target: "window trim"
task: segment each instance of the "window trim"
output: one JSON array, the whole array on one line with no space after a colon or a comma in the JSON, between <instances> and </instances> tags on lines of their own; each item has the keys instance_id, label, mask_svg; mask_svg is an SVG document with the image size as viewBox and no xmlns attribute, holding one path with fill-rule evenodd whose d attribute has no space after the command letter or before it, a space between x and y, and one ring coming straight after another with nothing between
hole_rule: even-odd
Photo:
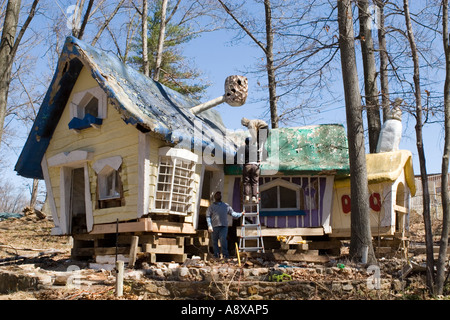
<instances>
[{"instance_id":1,"label":"window trim","mask_svg":"<svg viewBox=\"0 0 450 320\"><path fill-rule=\"evenodd\" d=\"M262 185L260 188L260 193L273 188L277 188L277 208L263 208L261 204L261 212L277 212L296 211L300 211L300 192L301 188L300 186L282 179L278 178ZM280 208L280 196L279 187L284 187L288 189L292 190L296 192L296 208Z\"/></svg>"},{"instance_id":2,"label":"window trim","mask_svg":"<svg viewBox=\"0 0 450 320\"><path fill-rule=\"evenodd\" d=\"M268 175L260 177L261 181L260 190L267 186L274 185L279 178L288 183L292 183L300 188L306 185L308 186L317 179L317 205L315 209L310 208L296 211L279 211L269 210L260 212L262 225L272 228L279 228L279 218L282 222L283 228L287 228L289 223L294 223L299 227L311 228L323 227L324 234L328 234L332 232L331 223L331 219L333 203L335 177L332 175L309 175L302 174L298 175L277 175L275 178ZM306 201L302 200L300 190L300 199L306 205ZM296 217L295 222L291 219L294 215ZM267 226L270 222L271 226ZM288 181L285 180L287 177Z\"/></svg>"},{"instance_id":3,"label":"window trim","mask_svg":"<svg viewBox=\"0 0 450 320\"><path fill-rule=\"evenodd\" d=\"M118 171L113 168L109 166L106 166L99 172L98 177L98 184L99 188L98 197L99 201L108 200L119 199L121 198L120 191L120 176ZM108 183L107 183L109 175L112 175L112 186L115 191L119 190L117 195L108 195L109 191L107 190L108 188ZM102 173L107 167L111 169L106 173Z\"/></svg>"},{"instance_id":4,"label":"window trim","mask_svg":"<svg viewBox=\"0 0 450 320\"><path fill-rule=\"evenodd\" d=\"M90 127L98 128L102 124L102 120L107 118L107 96L103 89L99 86L75 93L74 92L72 99L70 103L70 119L69 126L73 130L81 130ZM98 102L98 114L96 118L92 115L88 116L84 111L84 110L93 97L97 98ZM76 127L81 126L78 128Z\"/></svg>"},{"instance_id":5,"label":"window trim","mask_svg":"<svg viewBox=\"0 0 450 320\"><path fill-rule=\"evenodd\" d=\"M101 159L95 162L92 167L97 175L97 203L99 209L108 208L111 206L104 205L108 202L115 202L115 205L111 207L119 207L124 205L123 200L124 200L122 178L121 180L120 170L122 163L122 157L118 156ZM115 174L115 178L118 179L118 183L119 195L114 197L103 197L104 192L102 192L101 188L106 186L107 184L100 182L104 179L107 179L107 175L101 173L107 166L111 168Z\"/></svg>"}]
</instances>

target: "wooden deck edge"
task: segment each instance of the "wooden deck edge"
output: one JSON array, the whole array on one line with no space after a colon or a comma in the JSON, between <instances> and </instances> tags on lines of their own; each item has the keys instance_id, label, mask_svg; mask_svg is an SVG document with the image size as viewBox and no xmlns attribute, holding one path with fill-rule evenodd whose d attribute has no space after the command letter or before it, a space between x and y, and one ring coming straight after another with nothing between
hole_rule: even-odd
<instances>
[{"instance_id":1,"label":"wooden deck edge","mask_svg":"<svg viewBox=\"0 0 450 320\"><path fill-rule=\"evenodd\" d=\"M196 231L192 225L187 223L183 223L160 221L154 221L150 218L142 218L137 221L129 222L110 223L104 224L98 224L94 225L92 230L89 234L95 235L96 234L102 234L115 233L118 231L119 233L134 232L144 232L167 233L190 234L195 234Z\"/></svg>"},{"instance_id":2,"label":"wooden deck edge","mask_svg":"<svg viewBox=\"0 0 450 320\"><path fill-rule=\"evenodd\" d=\"M267 237L288 236L323 236L325 233L323 227L317 227L315 228L261 228L261 233L263 237ZM241 232L241 227L237 227L237 235L240 236ZM247 232L247 235L252 235L252 232ZM256 236L256 229L254 233Z\"/></svg>"}]
</instances>

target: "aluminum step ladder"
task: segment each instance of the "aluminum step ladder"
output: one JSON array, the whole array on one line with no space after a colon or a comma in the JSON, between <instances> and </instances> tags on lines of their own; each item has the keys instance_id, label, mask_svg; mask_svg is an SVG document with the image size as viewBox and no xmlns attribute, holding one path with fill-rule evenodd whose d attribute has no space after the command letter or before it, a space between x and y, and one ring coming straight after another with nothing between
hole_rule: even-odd
<instances>
[{"instance_id":1,"label":"aluminum step ladder","mask_svg":"<svg viewBox=\"0 0 450 320\"><path fill-rule=\"evenodd\" d=\"M263 239L261 231L260 216L260 205L259 188L258 184L257 195L257 202L255 203L250 201L246 204L244 197L243 210L240 239L239 250L241 252L257 252L261 253L265 253Z\"/></svg>"}]
</instances>

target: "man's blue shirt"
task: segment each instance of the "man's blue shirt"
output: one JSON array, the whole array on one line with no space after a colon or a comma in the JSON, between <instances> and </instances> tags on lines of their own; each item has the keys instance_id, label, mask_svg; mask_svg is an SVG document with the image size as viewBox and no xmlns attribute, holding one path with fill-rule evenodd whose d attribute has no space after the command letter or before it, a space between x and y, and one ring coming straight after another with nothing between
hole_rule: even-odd
<instances>
[{"instance_id":1,"label":"man's blue shirt","mask_svg":"<svg viewBox=\"0 0 450 320\"><path fill-rule=\"evenodd\" d=\"M206 220L209 227L228 226L228 215L230 215L235 219L242 217L242 213L235 212L227 203L221 202L214 202L208 207L206 214Z\"/></svg>"}]
</instances>

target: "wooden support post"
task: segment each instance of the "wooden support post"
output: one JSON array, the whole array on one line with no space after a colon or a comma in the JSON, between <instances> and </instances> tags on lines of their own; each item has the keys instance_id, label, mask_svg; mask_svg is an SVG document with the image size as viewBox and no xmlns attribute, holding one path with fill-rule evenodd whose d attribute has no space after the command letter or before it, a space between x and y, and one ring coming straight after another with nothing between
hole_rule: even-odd
<instances>
[{"instance_id":1,"label":"wooden support post","mask_svg":"<svg viewBox=\"0 0 450 320\"><path fill-rule=\"evenodd\" d=\"M128 266L133 269L136 261L136 255L138 247L139 239L139 237L137 236L132 236L131 240L131 244L129 258L129 262Z\"/></svg>"},{"instance_id":2,"label":"wooden support post","mask_svg":"<svg viewBox=\"0 0 450 320\"><path fill-rule=\"evenodd\" d=\"M124 267L124 261L116 261L116 272L117 270L116 279L116 297L121 297L123 294L123 287Z\"/></svg>"}]
</instances>

